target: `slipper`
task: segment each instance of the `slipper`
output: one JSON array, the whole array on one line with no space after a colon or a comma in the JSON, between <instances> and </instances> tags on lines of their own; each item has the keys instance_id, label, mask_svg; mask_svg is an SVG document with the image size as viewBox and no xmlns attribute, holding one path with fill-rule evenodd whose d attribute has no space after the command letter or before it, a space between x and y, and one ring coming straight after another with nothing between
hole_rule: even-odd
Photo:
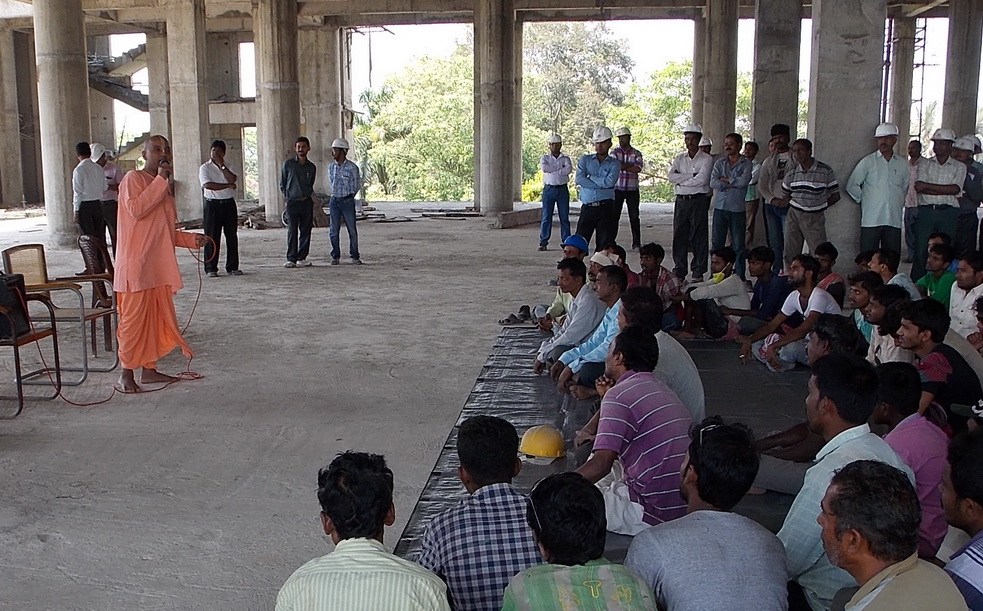
<instances>
[{"instance_id":1,"label":"slipper","mask_svg":"<svg viewBox=\"0 0 983 611\"><path fill-rule=\"evenodd\" d=\"M518 313L518 318L522 321L528 321L532 318L529 305L524 305L519 308Z\"/></svg>"},{"instance_id":2,"label":"slipper","mask_svg":"<svg viewBox=\"0 0 983 611\"><path fill-rule=\"evenodd\" d=\"M519 317L514 314L509 314L509 316L505 318L498 321L499 324L504 325L512 325L521 324L523 321Z\"/></svg>"}]
</instances>

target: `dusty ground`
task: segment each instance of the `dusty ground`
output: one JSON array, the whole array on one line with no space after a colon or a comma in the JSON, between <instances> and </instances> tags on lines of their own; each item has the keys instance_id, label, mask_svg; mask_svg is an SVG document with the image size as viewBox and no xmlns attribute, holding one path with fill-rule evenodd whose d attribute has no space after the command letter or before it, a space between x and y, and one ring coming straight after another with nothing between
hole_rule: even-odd
<instances>
[{"instance_id":1,"label":"dusty ground","mask_svg":"<svg viewBox=\"0 0 983 611\"><path fill-rule=\"evenodd\" d=\"M421 220L398 224L359 224L364 266L329 267L327 229L315 229L311 269L283 270L283 231L239 231L243 277L204 278L196 311L186 336L197 354L190 367L205 378L181 382L156 393L115 397L107 403L83 409L58 401L30 403L21 418L0 425L0 609L270 609L281 583L299 564L330 550L317 524L316 472L338 452L351 448L384 453L396 475L397 524L387 532L387 544L394 545L500 328L495 321L522 303L548 302L558 251L536 252L538 226L492 231L485 219ZM0 246L43 240L42 218L0 222ZM193 258L184 250L179 256L186 286L175 299L180 322L186 321L198 294L199 278ZM643 237L668 243L669 207L643 204ZM64 393L77 403L108 397L116 374L103 373ZM52 275L68 275L82 268L77 251L47 251ZM162 372L184 371L188 361L175 353L160 362ZM11 358L0 353L4 391L10 390ZM382 205L379 211L402 215L408 208ZM625 217L620 236L630 236Z\"/></svg>"}]
</instances>

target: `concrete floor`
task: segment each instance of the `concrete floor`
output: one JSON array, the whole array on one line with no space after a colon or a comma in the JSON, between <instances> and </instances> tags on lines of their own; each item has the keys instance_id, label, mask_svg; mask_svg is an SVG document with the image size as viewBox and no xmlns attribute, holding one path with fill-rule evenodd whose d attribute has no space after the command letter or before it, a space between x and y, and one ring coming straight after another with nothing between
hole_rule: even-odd
<instances>
[{"instance_id":1,"label":"concrete floor","mask_svg":"<svg viewBox=\"0 0 983 611\"><path fill-rule=\"evenodd\" d=\"M283 270L284 232L239 230L243 277L205 278L187 338L197 354L190 367L205 378L180 382L157 393L116 397L104 404L82 409L59 401L33 402L19 419L0 423L0 609L269 609L284 579L303 562L331 550L317 524L316 473L339 451L355 449L384 453L396 476L397 523L387 531L387 545L394 546L501 328L495 321L521 304L549 301L558 251L536 252L538 226L492 231L484 219L447 220L419 219L409 223L359 225L364 266L329 267L327 229L315 229L311 269ZM668 205L643 205L643 238L668 245L672 213ZM180 322L186 321L198 294L199 279L194 259L185 250L178 254L187 287L175 298ZM801 412L801 403L776 406L774 414L760 400L748 415L758 429L780 427ZM90 402L109 397L116 373L93 374L84 385L64 391L75 402ZM0 222L0 245L43 240L39 220ZM52 275L68 275L82 267L76 251L47 251ZM741 412L714 377L707 384L708 414L718 400ZM175 352L160 363L162 372L185 370L188 361ZM0 372L9 380L12 359L0 353ZM409 207L381 204L380 212L403 215ZM625 218L621 240L629 234Z\"/></svg>"}]
</instances>

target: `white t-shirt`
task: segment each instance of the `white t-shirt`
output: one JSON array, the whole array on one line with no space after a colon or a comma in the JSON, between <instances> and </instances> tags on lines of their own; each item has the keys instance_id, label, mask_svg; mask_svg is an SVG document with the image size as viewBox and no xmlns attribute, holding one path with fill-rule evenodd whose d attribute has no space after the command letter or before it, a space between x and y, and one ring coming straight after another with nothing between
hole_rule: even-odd
<instances>
[{"instance_id":1,"label":"white t-shirt","mask_svg":"<svg viewBox=\"0 0 983 611\"><path fill-rule=\"evenodd\" d=\"M800 314L804 317L808 317L809 313L814 312L842 315L842 311L840 307L829 293L822 288L814 288L808 300L805 310L802 309L798 291L792 291L786 299L781 309L782 314L790 316L796 313Z\"/></svg>"},{"instance_id":2,"label":"white t-shirt","mask_svg":"<svg viewBox=\"0 0 983 611\"><path fill-rule=\"evenodd\" d=\"M227 180L224 175L222 169L217 166L211 159L200 166L199 175L200 182L203 188L205 183L212 182L222 184L226 184ZM229 188L218 190L203 189L204 197L208 199L220 200L227 199L233 199L236 194L236 189Z\"/></svg>"}]
</instances>

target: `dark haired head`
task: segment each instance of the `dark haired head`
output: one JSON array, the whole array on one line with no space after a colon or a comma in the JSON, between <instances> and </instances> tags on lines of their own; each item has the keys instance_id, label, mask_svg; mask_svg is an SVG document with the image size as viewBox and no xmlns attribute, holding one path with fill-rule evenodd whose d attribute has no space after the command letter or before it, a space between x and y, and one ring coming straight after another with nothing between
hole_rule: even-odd
<instances>
[{"instance_id":1,"label":"dark haired head","mask_svg":"<svg viewBox=\"0 0 983 611\"><path fill-rule=\"evenodd\" d=\"M652 287L637 286L626 290L621 296L621 311L628 325L636 325L656 330L660 329L663 312L663 304L661 299Z\"/></svg>"},{"instance_id":2,"label":"dark haired head","mask_svg":"<svg viewBox=\"0 0 983 611\"><path fill-rule=\"evenodd\" d=\"M76 152L77 156L85 157L86 158L91 157L91 150L89 142L78 142L76 146Z\"/></svg>"},{"instance_id":3,"label":"dark haired head","mask_svg":"<svg viewBox=\"0 0 983 611\"><path fill-rule=\"evenodd\" d=\"M793 257L792 261L798 261L804 270L812 273L812 279L814 283L818 281L818 277L822 266L816 258L808 254L799 254Z\"/></svg>"},{"instance_id":4,"label":"dark haired head","mask_svg":"<svg viewBox=\"0 0 983 611\"><path fill-rule=\"evenodd\" d=\"M977 318L983 317L983 296L976 299L973 305L973 308L976 313Z\"/></svg>"},{"instance_id":5,"label":"dark haired head","mask_svg":"<svg viewBox=\"0 0 983 611\"><path fill-rule=\"evenodd\" d=\"M649 243L641 246L639 249L639 256L650 256L656 259L665 259L665 249L660 245L656 243Z\"/></svg>"},{"instance_id":6,"label":"dark haired head","mask_svg":"<svg viewBox=\"0 0 983 611\"><path fill-rule=\"evenodd\" d=\"M792 146L799 145L804 147L807 151L811 152L813 149L813 144L810 139L803 138L799 138L792 143Z\"/></svg>"},{"instance_id":7,"label":"dark haired head","mask_svg":"<svg viewBox=\"0 0 983 611\"><path fill-rule=\"evenodd\" d=\"M934 232L929 235L929 241L939 240L942 244L951 245L952 243L952 239L950 235L944 232Z\"/></svg>"},{"instance_id":8,"label":"dark haired head","mask_svg":"<svg viewBox=\"0 0 983 611\"><path fill-rule=\"evenodd\" d=\"M910 295L906 289L898 285L887 284L878 287L873 290L871 296L875 300L882 305L887 308L901 301L906 301L910 299Z\"/></svg>"},{"instance_id":9,"label":"dark haired head","mask_svg":"<svg viewBox=\"0 0 983 611\"><path fill-rule=\"evenodd\" d=\"M921 383L919 375L915 367L909 363L901 362L886 362L876 368L879 383L878 402L889 406L904 417L910 416L918 410L921 394Z\"/></svg>"},{"instance_id":10,"label":"dark haired head","mask_svg":"<svg viewBox=\"0 0 983 611\"><path fill-rule=\"evenodd\" d=\"M873 255L873 251L863 251L858 253L854 260L855 264L860 265L868 265Z\"/></svg>"},{"instance_id":11,"label":"dark haired head","mask_svg":"<svg viewBox=\"0 0 983 611\"><path fill-rule=\"evenodd\" d=\"M215 139L211 144L210 148L216 148L220 149L224 154L227 150L225 141L219 139Z\"/></svg>"},{"instance_id":12,"label":"dark haired head","mask_svg":"<svg viewBox=\"0 0 983 611\"><path fill-rule=\"evenodd\" d=\"M300 136L295 140L295 144L299 143L303 143L309 146L310 146L310 142L308 138L304 136Z\"/></svg>"},{"instance_id":13,"label":"dark haired head","mask_svg":"<svg viewBox=\"0 0 983 611\"><path fill-rule=\"evenodd\" d=\"M825 313L820 314L810 332L815 334L818 339L828 345L830 353L856 354L861 338L860 332L851 320L841 315Z\"/></svg>"},{"instance_id":14,"label":"dark haired head","mask_svg":"<svg viewBox=\"0 0 983 611\"><path fill-rule=\"evenodd\" d=\"M838 256L838 251L834 245L831 242L827 241L816 246L814 250L813 255L817 257L823 256L827 256L835 261Z\"/></svg>"},{"instance_id":15,"label":"dark haired head","mask_svg":"<svg viewBox=\"0 0 983 611\"><path fill-rule=\"evenodd\" d=\"M790 138L790 128L788 124L779 124L781 123L772 125L770 132L770 136L772 137L780 135L789 136Z\"/></svg>"},{"instance_id":16,"label":"dark haired head","mask_svg":"<svg viewBox=\"0 0 983 611\"><path fill-rule=\"evenodd\" d=\"M725 263L732 264L736 262L736 253L731 247L723 246L725 247L718 248L711 251L711 256L716 256L723 260Z\"/></svg>"},{"instance_id":17,"label":"dark haired head","mask_svg":"<svg viewBox=\"0 0 983 611\"><path fill-rule=\"evenodd\" d=\"M735 132L725 134L725 139L730 138L734 140L739 146L743 145L743 136Z\"/></svg>"},{"instance_id":18,"label":"dark haired head","mask_svg":"<svg viewBox=\"0 0 983 611\"><path fill-rule=\"evenodd\" d=\"M569 566L581 565L601 557L605 548L607 526L604 499L600 490L577 472L564 472L551 475L536 484L530 493L527 511L527 520L537 539L547 553L547 562Z\"/></svg>"},{"instance_id":19,"label":"dark haired head","mask_svg":"<svg viewBox=\"0 0 983 611\"><path fill-rule=\"evenodd\" d=\"M585 282L587 277L587 268L583 261L575 257L573 258L565 258L560 260L557 265L557 270L567 270L571 277L580 278Z\"/></svg>"},{"instance_id":20,"label":"dark haired head","mask_svg":"<svg viewBox=\"0 0 983 611\"><path fill-rule=\"evenodd\" d=\"M748 140L745 144L746 147L750 147L753 148L756 153L760 151L760 147L757 142L752 140Z\"/></svg>"},{"instance_id":21,"label":"dark haired head","mask_svg":"<svg viewBox=\"0 0 983 611\"><path fill-rule=\"evenodd\" d=\"M637 325L630 325L620 331L613 343L613 353L622 355L624 369L629 371L646 372L652 372L658 364L659 354L659 348L658 341L650 328Z\"/></svg>"},{"instance_id":22,"label":"dark haired head","mask_svg":"<svg viewBox=\"0 0 983 611\"><path fill-rule=\"evenodd\" d=\"M774 263L775 259L775 255L773 250L766 246L758 246L748 250L746 257L748 261L757 261L770 263Z\"/></svg>"},{"instance_id":23,"label":"dark haired head","mask_svg":"<svg viewBox=\"0 0 983 611\"><path fill-rule=\"evenodd\" d=\"M759 459L752 432L747 426L738 423L726 425L720 417L710 417L691 429L688 466L692 467L697 477L697 490L700 498L717 509L729 511L740 501L751 487L759 468Z\"/></svg>"},{"instance_id":24,"label":"dark haired head","mask_svg":"<svg viewBox=\"0 0 983 611\"><path fill-rule=\"evenodd\" d=\"M950 244L938 243L933 245L928 249L930 253L938 254L948 266L955 258L955 250Z\"/></svg>"},{"instance_id":25,"label":"dark haired head","mask_svg":"<svg viewBox=\"0 0 983 611\"><path fill-rule=\"evenodd\" d=\"M457 453L461 465L469 474L477 489L490 484L511 482L515 474L519 443L516 428L509 422L501 418L483 415L478 415L465 420L459 427L457 439Z\"/></svg>"},{"instance_id":26,"label":"dark haired head","mask_svg":"<svg viewBox=\"0 0 983 611\"><path fill-rule=\"evenodd\" d=\"M619 289L619 294L627 290L628 280L627 273L624 269L617 265L606 265L597 273L604 274L608 282Z\"/></svg>"},{"instance_id":27,"label":"dark haired head","mask_svg":"<svg viewBox=\"0 0 983 611\"><path fill-rule=\"evenodd\" d=\"M971 499L983 508L983 471L980 467L983 463L983 430L976 430L957 435L951 440L948 452L948 460L951 470L951 481L954 492L960 499Z\"/></svg>"},{"instance_id":28,"label":"dark haired head","mask_svg":"<svg viewBox=\"0 0 983 611\"><path fill-rule=\"evenodd\" d=\"M917 328L920 332L929 331L931 335L931 340L936 343L942 343L949 330L951 320L947 308L939 301L932 299L921 299L916 301L910 301L900 307L901 318L908 321Z\"/></svg>"},{"instance_id":29,"label":"dark haired head","mask_svg":"<svg viewBox=\"0 0 983 611\"><path fill-rule=\"evenodd\" d=\"M883 280L879 274L871 271L867 271L865 272L858 272L850 275L848 281L851 286L859 286L870 293L871 293L877 288L883 285Z\"/></svg>"},{"instance_id":30,"label":"dark haired head","mask_svg":"<svg viewBox=\"0 0 983 611\"><path fill-rule=\"evenodd\" d=\"M387 466L383 456L369 453L348 451L337 455L335 459L318 474L318 498L322 511L331 521L339 539L362 538L376 538L383 532L386 520L393 503L393 473Z\"/></svg>"},{"instance_id":31,"label":"dark haired head","mask_svg":"<svg viewBox=\"0 0 983 611\"><path fill-rule=\"evenodd\" d=\"M881 248L874 251L878 258L879 262L887 267L892 274L896 274L900 264L900 254L896 250L885 248Z\"/></svg>"},{"instance_id":32,"label":"dark haired head","mask_svg":"<svg viewBox=\"0 0 983 611\"><path fill-rule=\"evenodd\" d=\"M864 424L870 417L877 402L878 382L876 373L872 365L864 359L854 355L833 353L819 358L813 365L812 373L820 398L828 398L836 407L839 417L849 424L858 425Z\"/></svg>"},{"instance_id":33,"label":"dark haired head","mask_svg":"<svg viewBox=\"0 0 983 611\"><path fill-rule=\"evenodd\" d=\"M976 250L968 250L958 255L960 260L965 261L970 268L972 268L975 273L983 272L983 253Z\"/></svg>"}]
</instances>

